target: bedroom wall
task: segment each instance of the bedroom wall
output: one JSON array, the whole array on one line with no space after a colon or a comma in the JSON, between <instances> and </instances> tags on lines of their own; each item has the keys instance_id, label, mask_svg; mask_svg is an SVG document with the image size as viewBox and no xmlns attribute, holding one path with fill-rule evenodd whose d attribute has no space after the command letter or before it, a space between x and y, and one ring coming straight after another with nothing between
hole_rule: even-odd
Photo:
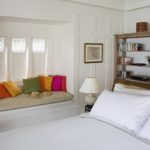
<instances>
[{"instance_id":1,"label":"bedroom wall","mask_svg":"<svg viewBox=\"0 0 150 150\"><path fill-rule=\"evenodd\" d=\"M64 64L68 63L67 67L72 69L70 74L73 84L75 99L81 105L84 101L83 95L78 92L81 85L84 79L89 76L95 76L100 84L101 92L104 88L111 89L113 80L114 62L113 55L114 57L114 34L123 33L124 17L124 12L120 10L111 9L102 7L98 7L80 4L64 1L54 0L56 1L50 0L14 0L10 1L8 0L4 0L0 2L0 16L7 18L14 17L18 19L23 19L27 18L31 20L35 20L40 22L51 23L55 22L55 23L59 22L66 23L73 23L73 29L73 42L74 48L73 53L70 54L65 51L67 45L64 45L64 49L61 49L61 54L66 55L66 59L61 60ZM86 42L99 42L104 44L104 48L103 63L93 64L83 64L84 44ZM67 40L70 45L70 39L66 38L62 38L66 35L65 29L68 27L63 26L64 29L60 37L62 42ZM74 59L74 68L69 64L72 59Z\"/></svg>"},{"instance_id":2,"label":"bedroom wall","mask_svg":"<svg viewBox=\"0 0 150 150\"><path fill-rule=\"evenodd\" d=\"M124 25L125 29L125 32L130 32L128 33L132 32L136 32L136 22L140 22L145 21L149 23L149 31L150 29L150 12L149 14L150 10L150 6L146 7L145 7L138 9L127 11L125 13L125 27Z\"/></svg>"}]
</instances>

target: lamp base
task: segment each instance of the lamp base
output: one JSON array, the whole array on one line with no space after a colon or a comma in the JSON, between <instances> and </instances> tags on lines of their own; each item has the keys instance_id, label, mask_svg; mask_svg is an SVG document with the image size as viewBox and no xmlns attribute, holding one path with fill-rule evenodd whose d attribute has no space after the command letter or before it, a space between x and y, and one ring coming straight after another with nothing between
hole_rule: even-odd
<instances>
[{"instance_id":1,"label":"lamp base","mask_svg":"<svg viewBox=\"0 0 150 150\"><path fill-rule=\"evenodd\" d=\"M94 104L96 100L96 96L92 94L89 94L85 96L85 101L87 105L94 105Z\"/></svg>"}]
</instances>

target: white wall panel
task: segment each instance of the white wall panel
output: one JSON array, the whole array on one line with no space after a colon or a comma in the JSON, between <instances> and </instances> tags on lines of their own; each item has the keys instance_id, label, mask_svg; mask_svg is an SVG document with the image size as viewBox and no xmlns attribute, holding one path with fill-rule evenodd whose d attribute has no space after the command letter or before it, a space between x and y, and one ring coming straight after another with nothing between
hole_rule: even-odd
<instances>
[{"instance_id":1,"label":"white wall panel","mask_svg":"<svg viewBox=\"0 0 150 150\"><path fill-rule=\"evenodd\" d=\"M87 18L86 18L82 28L86 28L83 30L78 30L78 38L80 39L78 45L79 43L79 51L78 49L79 55L78 53L79 59L79 89L83 82L86 77L91 76L96 77L100 83L101 91L106 88L107 89L111 89L114 78L114 34L121 33L123 28L122 26L123 24L123 19L121 18L116 17L104 16L92 15L92 19L90 15L88 20ZM84 64L84 43L103 43L103 61L102 63L88 64ZM83 104L84 102L84 98L83 94L79 94L80 104L82 100ZM88 26L88 28L84 27L87 23L91 25L93 27ZM92 30L92 31L89 32L89 29L93 29ZM82 25L82 22L78 24ZM80 20L81 19L77 20L80 21ZM88 21L92 20L91 21L91 22ZM87 31L87 32L84 31L88 30Z\"/></svg>"},{"instance_id":2,"label":"white wall panel","mask_svg":"<svg viewBox=\"0 0 150 150\"><path fill-rule=\"evenodd\" d=\"M96 25L95 30L98 34L102 34L98 36L102 36L107 33L108 29L107 31L107 19L104 17L96 17Z\"/></svg>"},{"instance_id":3,"label":"white wall panel","mask_svg":"<svg viewBox=\"0 0 150 150\"><path fill-rule=\"evenodd\" d=\"M121 22L120 19L111 19L111 24L110 22L112 35L117 34L118 34L122 33L123 29L122 27L123 27L122 23L123 24L122 20Z\"/></svg>"},{"instance_id":4,"label":"white wall panel","mask_svg":"<svg viewBox=\"0 0 150 150\"><path fill-rule=\"evenodd\" d=\"M87 15L80 15L78 18L78 29L79 33L83 34L87 34L92 32L92 24L93 26L92 21L92 17Z\"/></svg>"},{"instance_id":5,"label":"white wall panel","mask_svg":"<svg viewBox=\"0 0 150 150\"><path fill-rule=\"evenodd\" d=\"M59 74L66 75L67 77L67 87L68 91L71 91L69 92L74 93L74 70L75 72L74 67L74 43L73 28L73 24L71 23L67 23L69 24L61 25L60 29L59 27L60 39L60 43L57 44L61 46L60 47L58 50L59 52L58 56L59 54L61 58L60 57L60 62L59 66L60 66ZM54 59L58 60L57 57Z\"/></svg>"}]
</instances>

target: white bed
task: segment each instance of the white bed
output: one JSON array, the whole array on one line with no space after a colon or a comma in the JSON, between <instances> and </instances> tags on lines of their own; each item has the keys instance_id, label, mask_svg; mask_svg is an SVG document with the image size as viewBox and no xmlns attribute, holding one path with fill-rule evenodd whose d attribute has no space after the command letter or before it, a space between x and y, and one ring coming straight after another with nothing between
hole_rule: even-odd
<instances>
[{"instance_id":1,"label":"white bed","mask_svg":"<svg viewBox=\"0 0 150 150\"><path fill-rule=\"evenodd\" d=\"M88 115L82 115L62 120L47 123L39 124L32 126L9 131L0 133L0 150L150 150L150 91L143 90L139 91L137 96L137 90L127 90L123 88L119 86L115 87L115 92L112 92L105 90L102 93L98 98L91 111ZM126 94L124 93L129 92Z\"/></svg>"},{"instance_id":2,"label":"white bed","mask_svg":"<svg viewBox=\"0 0 150 150\"><path fill-rule=\"evenodd\" d=\"M84 117L79 116L70 118L49 123L41 124L24 128L1 133L0 136L0 150L150 150L150 145L143 142L131 135L106 123L99 121L95 119Z\"/></svg>"}]
</instances>

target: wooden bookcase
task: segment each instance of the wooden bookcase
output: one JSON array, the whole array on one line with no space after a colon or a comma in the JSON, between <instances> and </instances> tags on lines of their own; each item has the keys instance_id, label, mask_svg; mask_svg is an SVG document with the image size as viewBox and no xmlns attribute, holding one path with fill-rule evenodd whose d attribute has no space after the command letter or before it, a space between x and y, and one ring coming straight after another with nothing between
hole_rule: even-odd
<instances>
[{"instance_id":1,"label":"wooden bookcase","mask_svg":"<svg viewBox=\"0 0 150 150\"><path fill-rule=\"evenodd\" d=\"M140 33L135 33L119 34L115 35L115 80L125 83L125 82L129 84L130 83L144 87L149 88L150 90L150 65L148 61L147 59L146 61L147 56L150 56L150 32L142 32ZM141 71L139 72L141 73L137 73L140 69ZM131 41L135 41L133 42L131 44ZM140 42L143 41L144 41L144 43ZM136 62L138 59L138 63ZM144 71L142 71L143 68ZM147 74L144 73L146 72ZM136 80L135 78L136 76ZM140 80L139 78L140 76Z\"/></svg>"}]
</instances>

